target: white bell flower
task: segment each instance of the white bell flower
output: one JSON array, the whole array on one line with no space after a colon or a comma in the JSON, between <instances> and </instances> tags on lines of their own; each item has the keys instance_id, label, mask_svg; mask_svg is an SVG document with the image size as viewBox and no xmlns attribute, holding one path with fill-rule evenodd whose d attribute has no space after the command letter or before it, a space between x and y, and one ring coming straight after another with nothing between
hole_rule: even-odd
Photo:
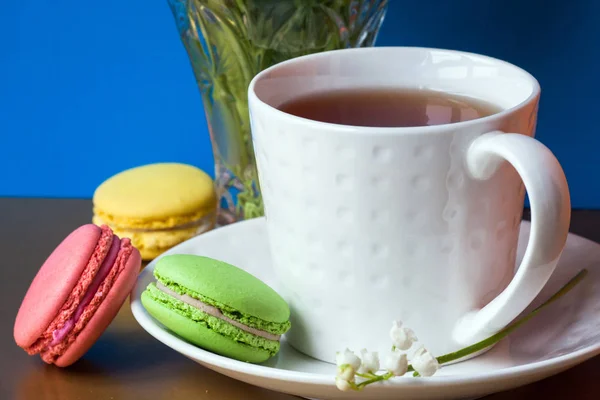
<instances>
[{"instance_id":1,"label":"white bell flower","mask_svg":"<svg viewBox=\"0 0 600 400\"><path fill-rule=\"evenodd\" d=\"M414 370L424 377L429 377L434 375L439 369L440 365L436 358L428 351L421 345L415 352L411 360L411 363Z\"/></svg>"},{"instance_id":2,"label":"white bell flower","mask_svg":"<svg viewBox=\"0 0 600 400\"><path fill-rule=\"evenodd\" d=\"M373 373L378 371L380 367L379 357L377 352L369 352L365 349L361 349L361 360L362 362L357 372L362 374L369 373Z\"/></svg>"},{"instance_id":3,"label":"white bell flower","mask_svg":"<svg viewBox=\"0 0 600 400\"><path fill-rule=\"evenodd\" d=\"M355 373L359 368L361 364L361 359L348 349L346 349L342 352L336 352L336 363L338 367L342 367L342 366L346 365L350 366Z\"/></svg>"},{"instance_id":4,"label":"white bell flower","mask_svg":"<svg viewBox=\"0 0 600 400\"><path fill-rule=\"evenodd\" d=\"M354 381L356 372L350 365L346 364L343 365L339 367L338 366L337 377L347 381L352 382Z\"/></svg>"},{"instance_id":5,"label":"white bell flower","mask_svg":"<svg viewBox=\"0 0 600 400\"><path fill-rule=\"evenodd\" d=\"M335 380L337 388L341 391L348 391L352 389L350 382L339 377L336 377L336 380Z\"/></svg>"},{"instance_id":6,"label":"white bell flower","mask_svg":"<svg viewBox=\"0 0 600 400\"><path fill-rule=\"evenodd\" d=\"M402 328L402 321L393 321L392 327L390 331L390 337L395 348L402 350L407 350L418 340L416 336L412 330L408 328Z\"/></svg>"},{"instance_id":7,"label":"white bell flower","mask_svg":"<svg viewBox=\"0 0 600 400\"><path fill-rule=\"evenodd\" d=\"M406 354L399 351L392 351L384 360L383 364L383 368L390 372L395 376L400 376L404 375L407 371L408 363Z\"/></svg>"}]
</instances>

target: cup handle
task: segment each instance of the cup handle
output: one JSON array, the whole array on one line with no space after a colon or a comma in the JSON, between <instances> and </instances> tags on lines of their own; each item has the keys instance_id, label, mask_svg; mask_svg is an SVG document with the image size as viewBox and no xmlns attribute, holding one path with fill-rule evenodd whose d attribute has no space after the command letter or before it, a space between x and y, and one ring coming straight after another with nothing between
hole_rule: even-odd
<instances>
[{"instance_id":1,"label":"cup handle","mask_svg":"<svg viewBox=\"0 0 600 400\"><path fill-rule=\"evenodd\" d=\"M489 179L504 161L508 161L521 177L529 196L531 211L531 228L529 240L522 262L512 281L498 296L480 310L469 313L458 322L453 332L454 340L465 345L484 339L504 328L526 308L539 293L553 272L565 245L569 229L571 208L569 190L563 170L555 157L548 148L538 141L526 135L512 133L490 132L479 137L472 142L466 154L466 165L473 178L480 180Z\"/></svg>"}]
</instances>

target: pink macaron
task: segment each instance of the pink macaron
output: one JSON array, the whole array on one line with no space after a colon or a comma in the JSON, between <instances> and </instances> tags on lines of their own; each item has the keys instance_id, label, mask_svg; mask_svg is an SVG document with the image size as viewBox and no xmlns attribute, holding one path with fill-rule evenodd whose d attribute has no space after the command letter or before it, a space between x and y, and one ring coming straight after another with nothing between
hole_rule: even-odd
<instances>
[{"instance_id":1,"label":"pink macaron","mask_svg":"<svg viewBox=\"0 0 600 400\"><path fill-rule=\"evenodd\" d=\"M109 227L89 224L76 229L55 249L42 266L33 280L24 298L17 315L14 327L14 336L16 343L31 355L39 354L46 363L64 367L72 364L85 354L115 317L133 287L141 265L140 253L131 244L129 238L119 239Z\"/></svg>"}]
</instances>

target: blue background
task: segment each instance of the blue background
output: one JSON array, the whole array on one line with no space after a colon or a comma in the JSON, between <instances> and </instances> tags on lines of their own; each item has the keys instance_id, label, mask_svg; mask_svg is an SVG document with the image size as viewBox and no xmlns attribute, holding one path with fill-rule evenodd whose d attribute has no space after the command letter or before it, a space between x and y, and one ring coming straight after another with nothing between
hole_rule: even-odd
<instances>
[{"instance_id":1,"label":"blue background","mask_svg":"<svg viewBox=\"0 0 600 400\"><path fill-rule=\"evenodd\" d=\"M159 161L177 161L194 164L212 173L212 157L201 102L189 64L166 0L105 0L101 2L67 0L5 1L0 8L0 196L91 197L95 187L110 175L132 166ZM540 82L543 91L538 126L538 138L555 153L563 165L572 191L573 207L600 208L600 169L598 117L600 113L600 1L506 0L419 1L391 0L388 14L377 45L412 45L459 49L491 55L519 65L534 74Z\"/></svg>"}]
</instances>

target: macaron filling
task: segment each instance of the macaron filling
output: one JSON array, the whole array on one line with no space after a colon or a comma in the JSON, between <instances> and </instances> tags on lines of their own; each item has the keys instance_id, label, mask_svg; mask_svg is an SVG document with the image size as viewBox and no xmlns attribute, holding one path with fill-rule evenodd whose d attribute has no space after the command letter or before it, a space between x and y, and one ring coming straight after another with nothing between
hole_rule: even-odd
<instances>
[{"instance_id":1,"label":"macaron filling","mask_svg":"<svg viewBox=\"0 0 600 400\"><path fill-rule=\"evenodd\" d=\"M278 322L266 320L247 313L243 313L232 307L224 303L203 295L176 282L167 276L161 274L158 268L155 268L154 275L158 281L171 290L182 295L186 294L194 299L199 300L204 303L218 308L224 315L247 326L278 335L282 335L289 330L291 324L289 320ZM153 287L164 296L167 296L165 293L160 292L154 283L151 283L148 288ZM191 307L187 303L186 306ZM177 300L183 304L181 301Z\"/></svg>"},{"instance_id":2,"label":"macaron filling","mask_svg":"<svg viewBox=\"0 0 600 400\"><path fill-rule=\"evenodd\" d=\"M120 239L115 235L113 235L113 239L109 251L100 268L93 279L82 300L79 304L71 318L67 320L62 328L54 330L52 334L53 339L48 347L56 345L65 339L65 338L75 325L80 318L84 310L90 303L97 292L101 284L107 277L114 265L120 248Z\"/></svg>"},{"instance_id":3,"label":"macaron filling","mask_svg":"<svg viewBox=\"0 0 600 400\"><path fill-rule=\"evenodd\" d=\"M124 230L131 232L153 232L164 231L166 232L180 230L194 228L199 228L197 233L200 233L207 229L207 226L210 226L215 217L215 212L210 212L195 220L189 222L174 226L170 227L157 229L147 228L128 228ZM125 228L120 227L119 228L123 229Z\"/></svg>"},{"instance_id":4,"label":"macaron filling","mask_svg":"<svg viewBox=\"0 0 600 400\"><path fill-rule=\"evenodd\" d=\"M135 247L140 251L144 259L149 260L154 258L176 245L197 235L211 229L214 225L216 216L213 212L209 213L189 222L181 221L182 223L177 225L162 227L152 227L124 226L103 220L100 216L94 215L92 222L98 225L106 224L110 226L117 235L130 238Z\"/></svg>"},{"instance_id":5,"label":"macaron filling","mask_svg":"<svg viewBox=\"0 0 600 400\"><path fill-rule=\"evenodd\" d=\"M209 212L202 215L193 220L186 222L182 222L176 225L161 227L145 227L125 226L103 220L101 216L95 216L94 218L97 223L108 224L115 229L134 233L137 232L143 233L144 232L165 232L188 229L197 227L199 232L205 231L207 225L212 225L215 216L215 212Z\"/></svg>"},{"instance_id":6,"label":"macaron filling","mask_svg":"<svg viewBox=\"0 0 600 400\"><path fill-rule=\"evenodd\" d=\"M216 333L241 345L246 345L250 347L264 350L274 355L279 351L280 343L278 340L269 340L241 329L221 319L208 314L197 308L182 301L167 293L162 291L157 287L156 283L152 282L148 286L142 295L142 301L147 303L152 302L157 305L199 325ZM169 285L168 288L181 294L178 290ZM169 321L159 320L164 324L169 326ZM203 298L201 302L208 304ZM224 310L220 310L225 314Z\"/></svg>"},{"instance_id":7,"label":"macaron filling","mask_svg":"<svg viewBox=\"0 0 600 400\"><path fill-rule=\"evenodd\" d=\"M182 302L199 310L204 313L224 321L246 332L268 340L279 341L282 335L275 334L248 326L234 320L223 314L221 310L216 307L205 303L186 294L180 294L168 288L162 283L159 280L156 284L157 289L166 294Z\"/></svg>"}]
</instances>

